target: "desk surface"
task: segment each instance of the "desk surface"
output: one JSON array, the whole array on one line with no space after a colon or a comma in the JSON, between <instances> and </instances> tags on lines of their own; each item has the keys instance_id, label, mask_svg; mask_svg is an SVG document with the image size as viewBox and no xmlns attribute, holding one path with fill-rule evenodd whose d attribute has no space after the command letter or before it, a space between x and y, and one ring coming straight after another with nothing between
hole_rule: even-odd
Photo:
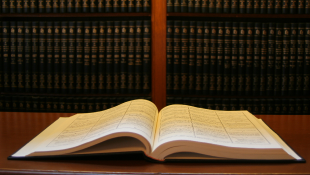
<instances>
[{"instance_id":1,"label":"desk surface","mask_svg":"<svg viewBox=\"0 0 310 175\"><path fill-rule=\"evenodd\" d=\"M212 173L225 174L229 173L240 174L258 173L275 174L294 174L299 173L306 174L310 174L310 115L257 115L258 118L262 118L270 127L282 137L284 141L290 145L299 155L306 159L307 163L154 163L148 162L142 159L130 160L49 160L40 161L38 160L7 160L7 158L48 126L59 117L64 117L74 115L71 113L39 113L17 112L0 112L0 174L81 174L93 173L96 174L107 173L111 174L136 173L142 174L189 173Z\"/></svg>"}]
</instances>

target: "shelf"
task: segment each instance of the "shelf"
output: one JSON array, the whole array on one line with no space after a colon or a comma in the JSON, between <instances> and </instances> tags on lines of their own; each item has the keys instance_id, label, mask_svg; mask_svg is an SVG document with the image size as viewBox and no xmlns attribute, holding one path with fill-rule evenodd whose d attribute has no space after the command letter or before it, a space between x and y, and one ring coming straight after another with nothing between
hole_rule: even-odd
<instances>
[{"instance_id":1,"label":"shelf","mask_svg":"<svg viewBox=\"0 0 310 175\"><path fill-rule=\"evenodd\" d=\"M51 97L57 96L57 97L61 96L66 97L71 97L73 96L78 97L76 96L83 97L85 96L90 97L135 97L139 96L144 97L150 97L151 95L150 93L146 94L78 94L74 93L70 94L70 93L63 94L45 93L36 93L16 92L1 92L0 95L18 96L53 96Z\"/></svg>"},{"instance_id":2,"label":"shelf","mask_svg":"<svg viewBox=\"0 0 310 175\"><path fill-rule=\"evenodd\" d=\"M283 19L288 18L293 19L310 18L310 14L242 14L224 13L167 13L167 16L174 17L203 17L222 18L266 18Z\"/></svg>"}]
</instances>

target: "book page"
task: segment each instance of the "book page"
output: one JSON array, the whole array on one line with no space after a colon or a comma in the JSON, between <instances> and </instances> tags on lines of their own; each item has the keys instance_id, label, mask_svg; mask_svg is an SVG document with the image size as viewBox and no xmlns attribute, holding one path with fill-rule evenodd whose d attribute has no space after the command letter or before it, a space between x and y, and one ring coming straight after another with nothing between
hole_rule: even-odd
<instances>
[{"instance_id":1,"label":"book page","mask_svg":"<svg viewBox=\"0 0 310 175\"><path fill-rule=\"evenodd\" d=\"M91 113L79 114L72 117L68 125L63 126L62 128L58 128L58 132L54 132L36 151L49 151L65 149L71 148L82 144L90 142L97 139L111 134L129 132L138 134L145 138L151 144L154 139L155 133L155 122L158 112L157 108L152 102L145 100L135 100L126 102L110 109L104 111Z\"/></svg>"},{"instance_id":2,"label":"book page","mask_svg":"<svg viewBox=\"0 0 310 175\"><path fill-rule=\"evenodd\" d=\"M186 140L216 144L224 146L250 148L279 148L279 146L262 126L257 122L257 118L247 111L222 111L203 109L185 105L171 105L161 110L158 121L157 132L158 132L155 138L155 144L153 150L154 150L160 145L167 142L179 140Z\"/></svg>"}]
</instances>

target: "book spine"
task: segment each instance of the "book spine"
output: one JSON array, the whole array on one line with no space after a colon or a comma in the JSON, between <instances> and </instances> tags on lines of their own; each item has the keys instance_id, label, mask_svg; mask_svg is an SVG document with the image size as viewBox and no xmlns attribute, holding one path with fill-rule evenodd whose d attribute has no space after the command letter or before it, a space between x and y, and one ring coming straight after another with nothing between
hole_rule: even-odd
<instances>
[{"instance_id":1,"label":"book spine","mask_svg":"<svg viewBox=\"0 0 310 175\"><path fill-rule=\"evenodd\" d=\"M113 31L114 25L113 21L107 21L107 25L106 42L106 93L113 93L113 57Z\"/></svg>"},{"instance_id":2,"label":"book spine","mask_svg":"<svg viewBox=\"0 0 310 175\"><path fill-rule=\"evenodd\" d=\"M113 42L113 87L114 93L119 93L120 89L120 43L120 29L121 25L120 21L114 21ZM141 60L140 61L140 66L141 64ZM141 33L141 29L140 27L140 31ZM141 54L140 57L141 58Z\"/></svg>"},{"instance_id":3,"label":"book spine","mask_svg":"<svg viewBox=\"0 0 310 175\"><path fill-rule=\"evenodd\" d=\"M68 93L68 22L66 21L62 21L61 24L61 42L60 40L61 46L61 58L60 56L61 72L60 70L61 74L61 93L65 94Z\"/></svg>"},{"instance_id":4,"label":"book spine","mask_svg":"<svg viewBox=\"0 0 310 175\"><path fill-rule=\"evenodd\" d=\"M188 11L189 13L193 13L195 9L194 8L194 0L188 0L188 5L187 3ZM216 1L214 0L210 0L214 2ZM214 5L214 11L215 9L215 3ZM175 8L174 9L175 11Z\"/></svg>"},{"instance_id":5,"label":"book spine","mask_svg":"<svg viewBox=\"0 0 310 175\"><path fill-rule=\"evenodd\" d=\"M22 7L23 9L23 13L30 13L30 0L23 0L23 2L21 3L23 3ZM4 8L2 7L2 10ZM2 2L3 2L4 1L2 0ZM3 7L3 4L3 3L2 4ZM3 11L2 12L3 14Z\"/></svg>"},{"instance_id":6,"label":"book spine","mask_svg":"<svg viewBox=\"0 0 310 175\"><path fill-rule=\"evenodd\" d=\"M23 9L22 0L16 0L16 13L23 13ZM0 10L0 12L1 12L1 11Z\"/></svg>"},{"instance_id":7,"label":"book spine","mask_svg":"<svg viewBox=\"0 0 310 175\"><path fill-rule=\"evenodd\" d=\"M128 12L130 13L131 12L135 12L135 0L128 0ZM171 0L171 1L172 1L173 0Z\"/></svg>"},{"instance_id":8,"label":"book spine","mask_svg":"<svg viewBox=\"0 0 310 175\"><path fill-rule=\"evenodd\" d=\"M282 12L282 0L275 0L274 10L274 14L281 14Z\"/></svg>"},{"instance_id":9,"label":"book spine","mask_svg":"<svg viewBox=\"0 0 310 175\"><path fill-rule=\"evenodd\" d=\"M128 21L121 21L121 26L120 47L120 93L126 93L127 91L127 76L128 72L127 71L128 59L127 55L128 49Z\"/></svg>"},{"instance_id":10,"label":"book spine","mask_svg":"<svg viewBox=\"0 0 310 175\"><path fill-rule=\"evenodd\" d=\"M305 0L298 0L297 11L298 14L304 14L305 12Z\"/></svg>"},{"instance_id":11,"label":"book spine","mask_svg":"<svg viewBox=\"0 0 310 175\"><path fill-rule=\"evenodd\" d=\"M9 22L7 21L1 21L1 26L0 30L1 30L0 34L1 34L0 38L2 39L0 47L2 47L2 59L0 62L2 73L2 77L0 77L2 81L2 88L3 92L10 92L10 61L10 51L9 47L10 37L10 31ZM2 66L1 64L2 62ZM3 81L2 79L3 78Z\"/></svg>"},{"instance_id":12,"label":"book spine","mask_svg":"<svg viewBox=\"0 0 310 175\"><path fill-rule=\"evenodd\" d=\"M309 95L310 93L310 60L310 23L306 23L305 30L305 53L303 77L303 95Z\"/></svg>"},{"instance_id":13,"label":"book spine","mask_svg":"<svg viewBox=\"0 0 310 175\"><path fill-rule=\"evenodd\" d=\"M135 62L135 26L135 21L129 21L128 24L129 24L128 33L128 93L135 93L134 84Z\"/></svg>"},{"instance_id":14,"label":"book spine","mask_svg":"<svg viewBox=\"0 0 310 175\"><path fill-rule=\"evenodd\" d=\"M290 14L296 14L297 12L297 6L298 8L297 0L290 0L289 5Z\"/></svg>"},{"instance_id":15,"label":"book spine","mask_svg":"<svg viewBox=\"0 0 310 175\"><path fill-rule=\"evenodd\" d=\"M231 13L231 2L230 1L232 0L224 0L223 5L223 13Z\"/></svg>"},{"instance_id":16,"label":"book spine","mask_svg":"<svg viewBox=\"0 0 310 175\"><path fill-rule=\"evenodd\" d=\"M260 0L260 13L262 14L266 14L267 12L267 0Z\"/></svg>"},{"instance_id":17,"label":"book spine","mask_svg":"<svg viewBox=\"0 0 310 175\"><path fill-rule=\"evenodd\" d=\"M188 70L188 88L189 94L194 94L195 92L195 80L196 58L196 30L195 32L196 26L196 21L190 21L189 28L189 58L188 65L189 63Z\"/></svg>"},{"instance_id":18,"label":"book spine","mask_svg":"<svg viewBox=\"0 0 310 175\"><path fill-rule=\"evenodd\" d=\"M32 50L31 43L32 45L31 40L32 36L31 31L32 31L31 22L27 21L25 21L24 24L24 37L25 35L24 43L25 49L24 47L25 53L24 51L25 72L25 92L31 92L31 76L32 70L31 72L32 67L31 60L31 48Z\"/></svg>"},{"instance_id":19,"label":"book spine","mask_svg":"<svg viewBox=\"0 0 310 175\"><path fill-rule=\"evenodd\" d=\"M68 92L69 94L73 94L75 91L76 84L75 83L75 72L76 67L75 63L76 59L76 21L69 21L68 24Z\"/></svg>"},{"instance_id":20,"label":"book spine","mask_svg":"<svg viewBox=\"0 0 310 175\"><path fill-rule=\"evenodd\" d=\"M268 24L268 41L267 60L267 68L266 73L267 77L266 88L266 95L270 96L274 94L274 81L275 75L274 77L275 63L275 32L276 34L275 27L275 23L272 23L272 22Z\"/></svg>"},{"instance_id":21,"label":"book spine","mask_svg":"<svg viewBox=\"0 0 310 175\"><path fill-rule=\"evenodd\" d=\"M203 94L206 95L208 94L209 90L209 75L210 69L209 71L210 65L210 22L206 21L204 23L203 46L203 71L202 75L203 79L202 86Z\"/></svg>"},{"instance_id":22,"label":"book spine","mask_svg":"<svg viewBox=\"0 0 310 175\"><path fill-rule=\"evenodd\" d=\"M16 0L9 0L9 12L12 13L16 13Z\"/></svg>"},{"instance_id":23,"label":"book spine","mask_svg":"<svg viewBox=\"0 0 310 175\"><path fill-rule=\"evenodd\" d=\"M151 1L149 0L143 0L143 12L151 12Z\"/></svg>"},{"instance_id":24,"label":"book spine","mask_svg":"<svg viewBox=\"0 0 310 175\"><path fill-rule=\"evenodd\" d=\"M120 12L127 12L128 10L128 1L126 0L121 0L120 7Z\"/></svg>"},{"instance_id":25,"label":"book spine","mask_svg":"<svg viewBox=\"0 0 310 175\"><path fill-rule=\"evenodd\" d=\"M209 13L215 13L216 11L216 1L214 0L209 0L208 6L209 8Z\"/></svg>"},{"instance_id":26,"label":"book spine","mask_svg":"<svg viewBox=\"0 0 310 175\"><path fill-rule=\"evenodd\" d=\"M90 0L83 0L82 3L82 12L86 13L90 12Z\"/></svg>"},{"instance_id":27,"label":"book spine","mask_svg":"<svg viewBox=\"0 0 310 175\"><path fill-rule=\"evenodd\" d=\"M167 13L175 12L174 11L173 1L171 0L167 0Z\"/></svg>"},{"instance_id":28,"label":"book spine","mask_svg":"<svg viewBox=\"0 0 310 175\"><path fill-rule=\"evenodd\" d=\"M167 24L166 31L167 35L166 36L166 59L167 57L166 64L166 88L167 94L172 94L173 92L173 46L173 33L174 29L173 26L174 21L172 20L167 20ZM187 58L187 55L186 56Z\"/></svg>"},{"instance_id":29,"label":"book spine","mask_svg":"<svg viewBox=\"0 0 310 175\"><path fill-rule=\"evenodd\" d=\"M245 67L246 45L246 23L244 22L240 22L239 25L239 38L238 36L239 42L239 51L238 68L238 87L237 89L238 95L244 95L245 89Z\"/></svg>"},{"instance_id":30,"label":"book spine","mask_svg":"<svg viewBox=\"0 0 310 175\"><path fill-rule=\"evenodd\" d=\"M143 60L142 65L143 71L143 93L149 93L151 89L151 21L149 20L144 20L143 23Z\"/></svg>"},{"instance_id":31,"label":"book spine","mask_svg":"<svg viewBox=\"0 0 310 175\"><path fill-rule=\"evenodd\" d=\"M173 49L173 90L174 94L179 94L180 90L180 54L181 44L180 39L181 41L180 35L181 35L180 31L181 27L181 21L179 20L175 20L174 23Z\"/></svg>"},{"instance_id":32,"label":"book spine","mask_svg":"<svg viewBox=\"0 0 310 175\"><path fill-rule=\"evenodd\" d=\"M66 0L60 0L60 2L59 9L60 7L59 12L62 13L66 13L67 11Z\"/></svg>"},{"instance_id":33,"label":"book spine","mask_svg":"<svg viewBox=\"0 0 310 175\"><path fill-rule=\"evenodd\" d=\"M59 13L59 0L52 0L53 2L53 13Z\"/></svg>"},{"instance_id":34,"label":"book spine","mask_svg":"<svg viewBox=\"0 0 310 175\"><path fill-rule=\"evenodd\" d=\"M9 0L2 0L2 13L9 13Z\"/></svg>"},{"instance_id":35,"label":"book spine","mask_svg":"<svg viewBox=\"0 0 310 175\"><path fill-rule=\"evenodd\" d=\"M194 8L194 12L197 13L201 13L201 0L195 0Z\"/></svg>"},{"instance_id":36,"label":"book spine","mask_svg":"<svg viewBox=\"0 0 310 175\"><path fill-rule=\"evenodd\" d=\"M217 35L217 49L216 66L217 64L216 73L216 91L217 95L221 95L223 92L223 62L224 40L224 22L218 22Z\"/></svg>"},{"instance_id":37,"label":"book spine","mask_svg":"<svg viewBox=\"0 0 310 175\"><path fill-rule=\"evenodd\" d=\"M203 28L204 26L202 21L199 21L195 24L197 25L196 28L196 72L195 81L196 85L195 86L195 90L196 94L201 94L202 92L202 81L203 63Z\"/></svg>"},{"instance_id":38,"label":"book spine","mask_svg":"<svg viewBox=\"0 0 310 175\"><path fill-rule=\"evenodd\" d=\"M98 81L97 83L98 77L97 73L98 71L98 21L92 21L91 24L91 50L90 67L90 92L93 94L97 93Z\"/></svg>"},{"instance_id":39,"label":"book spine","mask_svg":"<svg viewBox=\"0 0 310 175\"><path fill-rule=\"evenodd\" d=\"M290 34L291 32L290 27L290 23L284 23L284 27L282 32L283 32L282 36L283 38L282 53L282 73L281 90L281 95L287 95L288 93L288 82L289 74L288 76L289 71L289 67L290 45Z\"/></svg>"},{"instance_id":40,"label":"book spine","mask_svg":"<svg viewBox=\"0 0 310 175\"><path fill-rule=\"evenodd\" d=\"M260 61L260 84L259 89L260 87L260 94L258 95L262 96L266 95L267 81L267 62L268 54L267 56L268 46L268 23L262 23L261 37L260 54L261 52Z\"/></svg>"},{"instance_id":41,"label":"book spine","mask_svg":"<svg viewBox=\"0 0 310 175\"><path fill-rule=\"evenodd\" d=\"M288 14L289 12L289 1L291 0L282 0L282 14Z\"/></svg>"},{"instance_id":42,"label":"book spine","mask_svg":"<svg viewBox=\"0 0 310 175\"><path fill-rule=\"evenodd\" d=\"M208 7L209 9L208 4L209 6L208 1L210 0L202 0L201 5L201 12L204 13L208 13L209 12ZM183 11L182 8L185 9L187 9L182 6L186 6L187 6L186 1L185 0L182 0L181 7L181 12L186 12L188 11ZM184 5L183 5L183 1L185 2Z\"/></svg>"},{"instance_id":43,"label":"book spine","mask_svg":"<svg viewBox=\"0 0 310 175\"><path fill-rule=\"evenodd\" d=\"M46 26L46 59L47 57L46 66L46 84L47 82L46 88L46 92L48 93L52 93L53 91L53 55L53 22L51 21L47 21Z\"/></svg>"},{"instance_id":44,"label":"book spine","mask_svg":"<svg viewBox=\"0 0 310 175\"><path fill-rule=\"evenodd\" d=\"M30 12L33 13L37 13L38 9L37 11L38 5L37 3L39 2L36 0L30 0Z\"/></svg>"},{"instance_id":45,"label":"book spine","mask_svg":"<svg viewBox=\"0 0 310 175\"><path fill-rule=\"evenodd\" d=\"M66 3L66 8L67 6L66 11L68 13L74 13L74 0L67 0Z\"/></svg>"},{"instance_id":46,"label":"book spine","mask_svg":"<svg viewBox=\"0 0 310 175\"><path fill-rule=\"evenodd\" d=\"M38 76L39 78L39 62L38 58L39 58L38 52L39 46L38 47L39 41L39 24L37 21L33 21L32 24L32 59L32 92L36 93L37 92L38 92L39 87L38 83L39 81Z\"/></svg>"},{"instance_id":47,"label":"book spine","mask_svg":"<svg viewBox=\"0 0 310 175\"><path fill-rule=\"evenodd\" d=\"M306 0L305 5L305 14L310 14L310 1Z\"/></svg>"},{"instance_id":48,"label":"book spine","mask_svg":"<svg viewBox=\"0 0 310 175\"><path fill-rule=\"evenodd\" d=\"M61 26L59 21L54 21L54 45L53 49L54 53L53 68L53 85L54 93L60 93L60 56L60 49L61 45L60 41L61 35Z\"/></svg>"},{"instance_id":49,"label":"book spine","mask_svg":"<svg viewBox=\"0 0 310 175\"><path fill-rule=\"evenodd\" d=\"M215 6L215 12L218 13L222 13L223 11L223 0L216 0L215 3L216 3Z\"/></svg>"},{"instance_id":50,"label":"book spine","mask_svg":"<svg viewBox=\"0 0 310 175\"><path fill-rule=\"evenodd\" d=\"M136 0L135 3L135 11L138 12L143 12L142 0Z\"/></svg>"},{"instance_id":51,"label":"book spine","mask_svg":"<svg viewBox=\"0 0 310 175\"><path fill-rule=\"evenodd\" d=\"M39 24L39 83L39 88L41 93L45 93L46 91L46 33L46 22L44 21L40 21Z\"/></svg>"},{"instance_id":52,"label":"book spine","mask_svg":"<svg viewBox=\"0 0 310 175\"><path fill-rule=\"evenodd\" d=\"M10 21L10 70L11 74L10 78L11 86L11 92L17 92L17 26L16 21Z\"/></svg>"},{"instance_id":53,"label":"book spine","mask_svg":"<svg viewBox=\"0 0 310 175\"><path fill-rule=\"evenodd\" d=\"M181 4L180 1L182 0L173 0L173 12L180 12L181 8Z\"/></svg>"},{"instance_id":54,"label":"book spine","mask_svg":"<svg viewBox=\"0 0 310 175\"><path fill-rule=\"evenodd\" d=\"M82 0L75 0L75 3L74 8L76 13L78 13L82 12ZM52 0L54 1L56 0Z\"/></svg>"},{"instance_id":55,"label":"book spine","mask_svg":"<svg viewBox=\"0 0 310 175\"><path fill-rule=\"evenodd\" d=\"M239 13L239 1L237 0L231 0L231 13Z\"/></svg>"},{"instance_id":56,"label":"book spine","mask_svg":"<svg viewBox=\"0 0 310 175\"><path fill-rule=\"evenodd\" d=\"M24 22L22 21L17 21L17 86L18 92L24 92L24 84L25 86L24 79L25 72L24 54ZM1 44L0 46L1 48ZM1 90L1 86L0 88Z\"/></svg>"},{"instance_id":57,"label":"book spine","mask_svg":"<svg viewBox=\"0 0 310 175\"><path fill-rule=\"evenodd\" d=\"M246 37L246 49L245 68L245 95L252 95L254 90L256 90L255 92L258 90L253 88L256 88L252 86L254 74L257 74L257 68L255 69L253 65L253 42L254 44L253 35L254 23L252 22L247 22Z\"/></svg>"},{"instance_id":58,"label":"book spine","mask_svg":"<svg viewBox=\"0 0 310 175\"><path fill-rule=\"evenodd\" d=\"M239 13L244 14L242 13L246 13L246 0L239 0Z\"/></svg>"},{"instance_id":59,"label":"book spine","mask_svg":"<svg viewBox=\"0 0 310 175\"><path fill-rule=\"evenodd\" d=\"M297 49L297 34L298 24L296 23L291 23L290 41L289 48L290 49L289 52L288 75L288 95L295 95L296 80L296 73Z\"/></svg>"},{"instance_id":60,"label":"book spine","mask_svg":"<svg viewBox=\"0 0 310 175\"><path fill-rule=\"evenodd\" d=\"M275 0L267 0L267 14L273 14L275 9Z\"/></svg>"},{"instance_id":61,"label":"book spine","mask_svg":"<svg viewBox=\"0 0 310 175\"><path fill-rule=\"evenodd\" d=\"M52 13L53 11L53 7L52 0L45 0L45 12L48 13Z\"/></svg>"},{"instance_id":62,"label":"book spine","mask_svg":"<svg viewBox=\"0 0 310 175\"><path fill-rule=\"evenodd\" d=\"M296 69L296 82L295 95L302 95L302 90L303 80L302 82L303 76L303 69L305 49L305 23L298 23L297 38L297 52Z\"/></svg>"},{"instance_id":63,"label":"book spine","mask_svg":"<svg viewBox=\"0 0 310 175\"><path fill-rule=\"evenodd\" d=\"M91 22L89 21L84 21L84 31L83 29L84 36L84 45L83 50L84 52L83 57L84 55L83 60L84 64L83 65L83 91L85 94L90 93L90 56L91 50L90 46L91 34Z\"/></svg>"},{"instance_id":64,"label":"book spine","mask_svg":"<svg viewBox=\"0 0 310 175\"><path fill-rule=\"evenodd\" d=\"M92 13L96 13L98 9L98 5L97 7L98 3L97 0L90 0L90 12Z\"/></svg>"},{"instance_id":65,"label":"book spine","mask_svg":"<svg viewBox=\"0 0 310 175\"><path fill-rule=\"evenodd\" d=\"M45 0L38 0L38 13L45 13L46 12L45 9Z\"/></svg>"},{"instance_id":66,"label":"book spine","mask_svg":"<svg viewBox=\"0 0 310 175\"><path fill-rule=\"evenodd\" d=\"M75 45L76 50L76 54L75 71L76 78L75 81L76 85L75 88L76 93L82 93L83 91L83 78L82 80L83 72L83 51L84 39L83 41L84 35L83 30L84 26L83 21L77 21L76 24L76 47Z\"/></svg>"},{"instance_id":67,"label":"book spine","mask_svg":"<svg viewBox=\"0 0 310 175\"><path fill-rule=\"evenodd\" d=\"M231 46L231 73L230 88L231 94L229 95L236 95L237 93L238 72L238 57L239 45L238 47L239 41L239 23L237 22L233 22L232 25L232 34L231 39L232 37Z\"/></svg>"},{"instance_id":68,"label":"book spine","mask_svg":"<svg viewBox=\"0 0 310 175\"><path fill-rule=\"evenodd\" d=\"M98 8L97 12L100 13L105 12L105 0L98 0ZM126 10L126 12L127 12L127 11Z\"/></svg>"},{"instance_id":69,"label":"book spine","mask_svg":"<svg viewBox=\"0 0 310 175\"><path fill-rule=\"evenodd\" d=\"M120 12L120 0L112 0L113 6L112 4L113 8L112 6L113 10L113 12L117 12L115 13Z\"/></svg>"},{"instance_id":70,"label":"book spine","mask_svg":"<svg viewBox=\"0 0 310 175\"><path fill-rule=\"evenodd\" d=\"M211 22L211 26L210 43L210 79L209 94L211 95L215 95L216 91L216 71L217 65L216 67L217 61L217 30L218 26L217 22Z\"/></svg>"},{"instance_id":71,"label":"book spine","mask_svg":"<svg viewBox=\"0 0 310 175\"><path fill-rule=\"evenodd\" d=\"M255 14L259 14L260 12L260 0L254 0L253 5L253 13Z\"/></svg>"},{"instance_id":72,"label":"book spine","mask_svg":"<svg viewBox=\"0 0 310 175\"><path fill-rule=\"evenodd\" d=\"M135 93L142 93L142 58L143 50L142 52L143 46L142 48L143 42L143 34L142 32L143 22L142 20L138 20L136 21L135 36Z\"/></svg>"},{"instance_id":73,"label":"book spine","mask_svg":"<svg viewBox=\"0 0 310 175\"><path fill-rule=\"evenodd\" d=\"M254 4L253 6L254 0L246 0L246 8L245 6L246 10L246 13L250 14L248 13L253 13L254 11Z\"/></svg>"},{"instance_id":74,"label":"book spine","mask_svg":"<svg viewBox=\"0 0 310 175\"><path fill-rule=\"evenodd\" d=\"M281 93L281 77L282 59L282 52L283 48L282 33L283 27L282 23L276 23L276 30L275 28L276 33L275 38L275 63L274 80L274 95L280 95Z\"/></svg>"},{"instance_id":75,"label":"book spine","mask_svg":"<svg viewBox=\"0 0 310 175\"><path fill-rule=\"evenodd\" d=\"M105 74L104 70L105 66L105 51L106 33L106 22L104 21L99 21L99 28L98 51L98 93L102 94L103 93L105 92Z\"/></svg>"},{"instance_id":76,"label":"book spine","mask_svg":"<svg viewBox=\"0 0 310 175\"><path fill-rule=\"evenodd\" d=\"M252 91L252 95L254 95L256 96L260 94L260 86L261 88L260 80L260 76L261 64L260 66L261 60L261 45L262 37L261 39L262 29L262 25L260 22L256 22L254 28L253 32L254 34L254 46L253 51L254 49L253 64L253 72Z\"/></svg>"},{"instance_id":77,"label":"book spine","mask_svg":"<svg viewBox=\"0 0 310 175\"><path fill-rule=\"evenodd\" d=\"M225 22L224 37L224 62L223 81L223 95L230 95L231 93L230 88L231 90L231 83L230 85L231 77L231 66L232 48L232 23L230 22Z\"/></svg>"}]
</instances>

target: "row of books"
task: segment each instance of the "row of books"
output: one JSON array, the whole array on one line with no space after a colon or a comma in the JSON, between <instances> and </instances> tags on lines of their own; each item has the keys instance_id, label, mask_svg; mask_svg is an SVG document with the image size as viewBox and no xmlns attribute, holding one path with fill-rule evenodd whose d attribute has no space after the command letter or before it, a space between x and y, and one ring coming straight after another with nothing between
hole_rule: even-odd
<instances>
[{"instance_id":1,"label":"row of books","mask_svg":"<svg viewBox=\"0 0 310 175\"><path fill-rule=\"evenodd\" d=\"M61 96L30 96L4 95L0 95L0 111L8 111L31 112L66 112L79 113L101 111L116 106L124 102L136 99L144 99L151 100L151 98L146 96L138 97L89 97L65 96L67 97Z\"/></svg>"},{"instance_id":2,"label":"row of books","mask_svg":"<svg viewBox=\"0 0 310 175\"><path fill-rule=\"evenodd\" d=\"M251 13L258 14L310 14L310 4L309 0L250 0L167 0L167 12L169 13L173 12L190 13L238 13L253 14Z\"/></svg>"},{"instance_id":3,"label":"row of books","mask_svg":"<svg viewBox=\"0 0 310 175\"><path fill-rule=\"evenodd\" d=\"M167 94L194 94L219 95L310 95L310 23L272 23L250 22L218 22L196 21L167 20Z\"/></svg>"},{"instance_id":4,"label":"row of books","mask_svg":"<svg viewBox=\"0 0 310 175\"><path fill-rule=\"evenodd\" d=\"M101 13L103 12L108 13L115 12L113 13L136 12L150 12L151 0L82 0L24 0L0 0L1 4L0 9L0 13L60 13Z\"/></svg>"},{"instance_id":5,"label":"row of books","mask_svg":"<svg viewBox=\"0 0 310 175\"><path fill-rule=\"evenodd\" d=\"M138 20L136 21L26 21L2 21L2 28L0 38L2 41L2 58L0 62L1 67L0 72L0 91L9 92L59 93L149 93L151 80L151 61L150 48L151 44L150 31L150 20Z\"/></svg>"},{"instance_id":6,"label":"row of books","mask_svg":"<svg viewBox=\"0 0 310 175\"><path fill-rule=\"evenodd\" d=\"M310 99L304 98L302 99L298 98L294 99L284 98L283 99L277 98L274 99L270 98L212 98L190 97L167 97L167 105L176 104L182 104L194 106L208 109L217 110L228 110L226 111L235 110L247 110L254 114L310 114L310 109L309 111L310 103Z\"/></svg>"}]
</instances>

